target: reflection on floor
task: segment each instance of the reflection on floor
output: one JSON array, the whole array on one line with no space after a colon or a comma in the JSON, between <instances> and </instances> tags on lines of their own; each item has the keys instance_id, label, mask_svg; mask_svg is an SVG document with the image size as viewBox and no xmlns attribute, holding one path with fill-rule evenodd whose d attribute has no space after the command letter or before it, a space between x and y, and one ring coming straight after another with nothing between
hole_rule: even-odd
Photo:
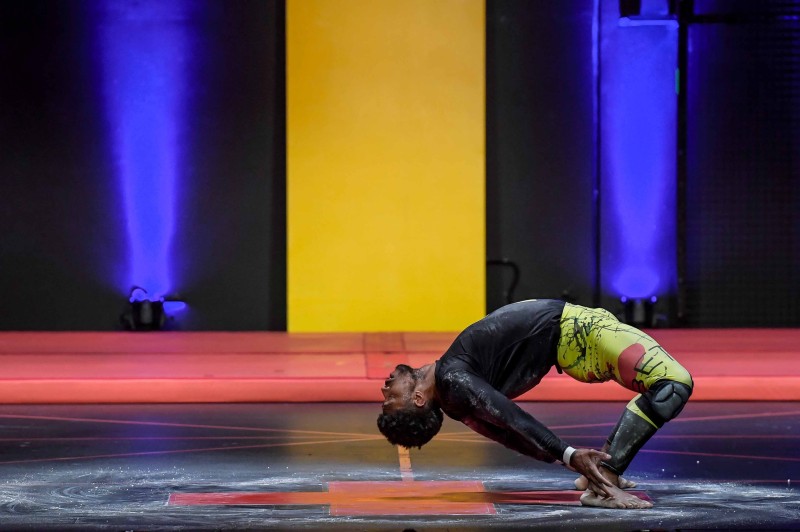
<instances>
[{"instance_id":1,"label":"reflection on floor","mask_svg":"<svg viewBox=\"0 0 800 532\"><path fill-rule=\"evenodd\" d=\"M187 529L496 530L520 528L625 530L706 528L752 529L800 527L800 453L800 403L690 403L679 418L668 424L643 450L628 471L640 494L656 503L652 510L607 510L581 507L571 483L575 475L562 467L531 460L474 434L461 424L447 420L441 434L421 450L404 451L387 444L374 428L378 405L360 404L0 405L0 529L73 530ZM523 403L523 407L575 446L600 447L625 403L541 403Z\"/></svg>"}]
</instances>

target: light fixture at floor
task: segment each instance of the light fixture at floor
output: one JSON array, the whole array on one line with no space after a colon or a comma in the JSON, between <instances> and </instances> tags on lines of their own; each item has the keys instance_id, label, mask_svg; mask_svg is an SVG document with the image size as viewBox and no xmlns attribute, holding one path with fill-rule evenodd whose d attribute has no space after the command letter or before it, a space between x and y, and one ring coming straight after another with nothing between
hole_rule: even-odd
<instances>
[{"instance_id":1,"label":"light fixture at floor","mask_svg":"<svg viewBox=\"0 0 800 532\"><path fill-rule=\"evenodd\" d=\"M654 323L654 306L657 301L657 297L653 296L649 298L628 298L623 296L620 300L624 308L624 319L625 323L638 327L652 327Z\"/></svg>"},{"instance_id":2,"label":"light fixture at floor","mask_svg":"<svg viewBox=\"0 0 800 532\"><path fill-rule=\"evenodd\" d=\"M128 330L135 331L151 331L162 330L171 318L167 310L172 312L182 310L186 306L184 302L172 297L151 299L144 288L133 286L128 297L129 306L120 317L121 324Z\"/></svg>"}]
</instances>

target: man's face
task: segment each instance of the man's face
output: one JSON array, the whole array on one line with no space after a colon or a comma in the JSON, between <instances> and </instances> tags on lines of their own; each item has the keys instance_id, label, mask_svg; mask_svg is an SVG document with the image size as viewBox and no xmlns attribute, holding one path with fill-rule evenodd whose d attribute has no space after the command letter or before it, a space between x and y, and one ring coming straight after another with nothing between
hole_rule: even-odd
<instances>
[{"instance_id":1,"label":"man's face","mask_svg":"<svg viewBox=\"0 0 800 532\"><path fill-rule=\"evenodd\" d=\"M383 413L387 414L408 406L411 398L411 394L416 384L413 368L406 365L400 364L391 372L384 385L381 389L385 400L382 405Z\"/></svg>"}]
</instances>

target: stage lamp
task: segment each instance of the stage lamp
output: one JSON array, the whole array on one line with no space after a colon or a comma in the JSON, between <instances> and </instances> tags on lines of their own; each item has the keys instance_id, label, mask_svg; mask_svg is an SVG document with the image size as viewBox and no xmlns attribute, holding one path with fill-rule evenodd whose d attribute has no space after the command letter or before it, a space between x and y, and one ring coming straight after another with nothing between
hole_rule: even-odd
<instances>
[{"instance_id":1,"label":"stage lamp","mask_svg":"<svg viewBox=\"0 0 800 532\"><path fill-rule=\"evenodd\" d=\"M654 324L654 306L657 301L657 297L653 296L649 298L628 298L624 296L619 299L623 305L624 311L624 321L628 324L637 327L652 327Z\"/></svg>"},{"instance_id":2,"label":"stage lamp","mask_svg":"<svg viewBox=\"0 0 800 532\"><path fill-rule=\"evenodd\" d=\"M619 0L620 25L625 26L660 25L677 25L678 0Z\"/></svg>"},{"instance_id":3,"label":"stage lamp","mask_svg":"<svg viewBox=\"0 0 800 532\"><path fill-rule=\"evenodd\" d=\"M127 309L120 317L121 324L128 330L135 331L151 331L162 330L169 320L173 319L169 313L179 311L186 307L185 302L179 300L177 296L172 296L150 299L146 289L134 285L131 290L128 300L129 305Z\"/></svg>"}]
</instances>

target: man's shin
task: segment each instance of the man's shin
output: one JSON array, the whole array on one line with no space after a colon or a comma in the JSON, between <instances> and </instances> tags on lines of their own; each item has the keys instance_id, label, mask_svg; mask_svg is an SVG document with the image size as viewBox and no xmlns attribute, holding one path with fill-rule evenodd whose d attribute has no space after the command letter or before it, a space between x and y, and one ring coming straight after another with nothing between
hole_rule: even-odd
<instances>
[{"instance_id":1,"label":"man's shin","mask_svg":"<svg viewBox=\"0 0 800 532\"><path fill-rule=\"evenodd\" d=\"M630 464L636 454L642 447L658 430L655 426L633 411L626 408L623 413L612 436L607 452L613 457L609 461L604 461L600 464L617 475L622 475Z\"/></svg>"},{"instance_id":2,"label":"man's shin","mask_svg":"<svg viewBox=\"0 0 800 532\"><path fill-rule=\"evenodd\" d=\"M631 400L608 440L610 444L607 451L613 458L609 461L601 464L618 475L622 474L640 449L664 423L676 417L682 410L692 393L692 386L676 381L665 379L657 382L643 394Z\"/></svg>"}]
</instances>

